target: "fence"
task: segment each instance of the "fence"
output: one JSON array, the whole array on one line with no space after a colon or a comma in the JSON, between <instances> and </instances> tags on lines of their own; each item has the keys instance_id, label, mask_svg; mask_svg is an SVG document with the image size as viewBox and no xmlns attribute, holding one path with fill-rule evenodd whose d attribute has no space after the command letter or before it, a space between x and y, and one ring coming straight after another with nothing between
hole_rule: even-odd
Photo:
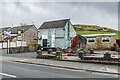
<instances>
[{"instance_id":1,"label":"fence","mask_svg":"<svg viewBox=\"0 0 120 80\"><path fill-rule=\"evenodd\" d=\"M8 43L8 48L17 47L23 47L27 46L26 42L22 41L18 41L16 42L12 42ZM3 42L5 43L0 43L0 49L5 48L7 48L7 42Z\"/></svg>"}]
</instances>

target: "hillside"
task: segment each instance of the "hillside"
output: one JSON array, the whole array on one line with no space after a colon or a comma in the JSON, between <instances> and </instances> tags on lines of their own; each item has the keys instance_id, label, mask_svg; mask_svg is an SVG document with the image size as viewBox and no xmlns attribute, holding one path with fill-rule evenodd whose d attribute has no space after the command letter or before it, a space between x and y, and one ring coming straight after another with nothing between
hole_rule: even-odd
<instances>
[{"instance_id":1,"label":"hillside","mask_svg":"<svg viewBox=\"0 0 120 80\"><path fill-rule=\"evenodd\" d=\"M77 35L79 35L77 34L81 35L94 34L108 34L115 33L116 35L116 39L120 39L120 32L107 32L95 31L76 31Z\"/></svg>"},{"instance_id":2,"label":"hillside","mask_svg":"<svg viewBox=\"0 0 120 80\"><path fill-rule=\"evenodd\" d=\"M77 34L83 35L90 34L106 34L115 33L116 35L116 39L120 39L120 31L115 30L113 29L102 27L91 25L73 25L73 26L75 29Z\"/></svg>"},{"instance_id":3,"label":"hillside","mask_svg":"<svg viewBox=\"0 0 120 80\"><path fill-rule=\"evenodd\" d=\"M118 32L117 30L111 29L110 28L106 28L106 27L95 26L95 25L73 25L74 29L77 31L103 31L103 32ZM120 31L119 32L120 32Z\"/></svg>"}]
</instances>

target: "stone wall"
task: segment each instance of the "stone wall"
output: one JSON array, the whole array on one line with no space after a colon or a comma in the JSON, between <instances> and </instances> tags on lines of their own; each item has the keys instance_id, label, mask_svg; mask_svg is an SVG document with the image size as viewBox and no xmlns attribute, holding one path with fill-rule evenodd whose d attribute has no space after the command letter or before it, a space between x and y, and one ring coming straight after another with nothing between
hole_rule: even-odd
<instances>
[{"instance_id":1,"label":"stone wall","mask_svg":"<svg viewBox=\"0 0 120 80\"><path fill-rule=\"evenodd\" d=\"M37 35L38 31L36 27L34 26L32 26L32 27L28 29L28 30L24 32L23 37L24 41L27 42L37 42L37 41L33 39L37 39L38 36Z\"/></svg>"},{"instance_id":2,"label":"stone wall","mask_svg":"<svg viewBox=\"0 0 120 80\"><path fill-rule=\"evenodd\" d=\"M87 43L86 47L89 49L103 50L110 50L111 48L112 47L113 47L116 42L116 36L97 36L96 39L95 43ZM103 44L102 39L103 38L105 38L108 37L110 38L110 42L104 42Z\"/></svg>"},{"instance_id":3,"label":"stone wall","mask_svg":"<svg viewBox=\"0 0 120 80\"><path fill-rule=\"evenodd\" d=\"M36 52L37 50L37 46L39 45L30 45L32 46L21 47L9 48L9 52L10 54L21 53L32 52Z\"/></svg>"}]
</instances>

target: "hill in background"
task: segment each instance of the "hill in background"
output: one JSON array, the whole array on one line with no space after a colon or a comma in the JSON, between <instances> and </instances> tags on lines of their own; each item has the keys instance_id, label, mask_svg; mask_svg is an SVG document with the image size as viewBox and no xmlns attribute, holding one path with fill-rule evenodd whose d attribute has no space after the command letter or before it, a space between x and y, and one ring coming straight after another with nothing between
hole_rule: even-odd
<instances>
[{"instance_id":1,"label":"hill in background","mask_svg":"<svg viewBox=\"0 0 120 80\"><path fill-rule=\"evenodd\" d=\"M120 39L120 31L108 28L104 27L97 26L93 25L73 25L74 29L76 30L77 34L83 35L90 34L106 34L115 33L116 34L116 38L119 39Z\"/></svg>"},{"instance_id":2,"label":"hill in background","mask_svg":"<svg viewBox=\"0 0 120 80\"><path fill-rule=\"evenodd\" d=\"M93 25L73 25L74 29L77 31L97 31L110 32L120 32L120 31L108 28L104 27L97 26Z\"/></svg>"}]
</instances>

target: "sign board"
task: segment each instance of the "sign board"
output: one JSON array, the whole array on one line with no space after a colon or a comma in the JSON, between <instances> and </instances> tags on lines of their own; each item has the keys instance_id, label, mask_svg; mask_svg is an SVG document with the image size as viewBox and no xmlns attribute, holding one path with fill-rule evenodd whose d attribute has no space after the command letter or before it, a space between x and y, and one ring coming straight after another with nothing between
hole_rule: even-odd
<instances>
[{"instance_id":1,"label":"sign board","mask_svg":"<svg viewBox=\"0 0 120 80\"><path fill-rule=\"evenodd\" d=\"M52 43L52 47L55 47L55 34L52 34L52 38L51 43Z\"/></svg>"},{"instance_id":2,"label":"sign board","mask_svg":"<svg viewBox=\"0 0 120 80\"><path fill-rule=\"evenodd\" d=\"M64 37L64 35L55 35L55 37Z\"/></svg>"}]
</instances>

